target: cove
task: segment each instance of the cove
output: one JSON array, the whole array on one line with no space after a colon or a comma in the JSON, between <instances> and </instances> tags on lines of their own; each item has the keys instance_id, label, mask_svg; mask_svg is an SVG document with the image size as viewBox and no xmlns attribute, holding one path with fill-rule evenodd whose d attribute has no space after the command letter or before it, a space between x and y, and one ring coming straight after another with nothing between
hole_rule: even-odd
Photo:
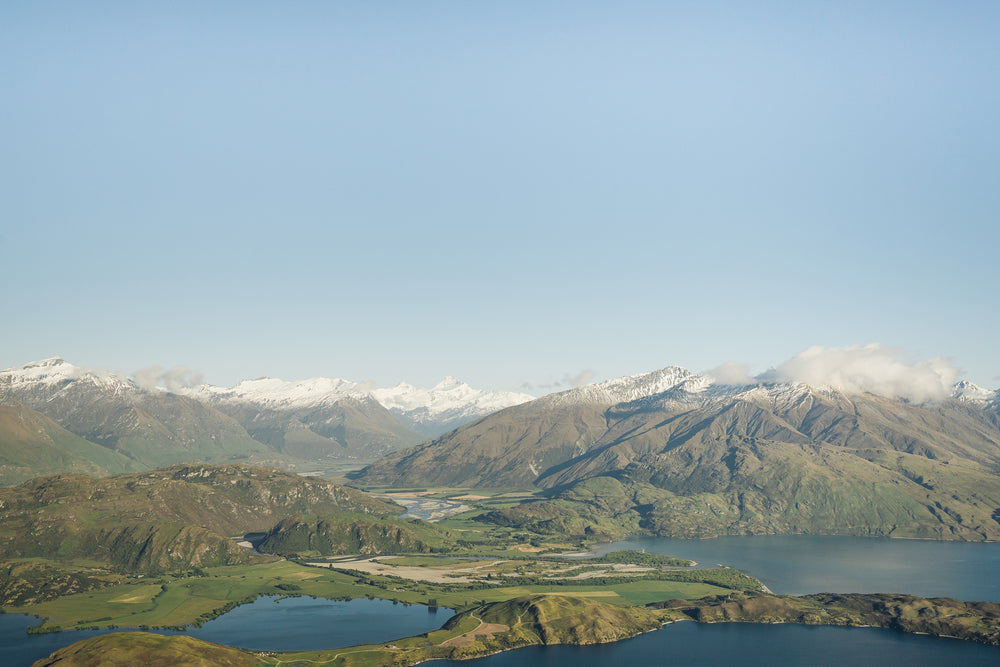
<instances>
[{"instance_id":1,"label":"cove","mask_svg":"<svg viewBox=\"0 0 1000 667\"><path fill-rule=\"evenodd\" d=\"M156 629L151 632L169 635L182 634L217 643L244 648L264 650L314 650L368 643L379 643L436 630L454 614L450 609L433 610L425 606L397 604L387 600L358 599L343 601L299 597L287 598L261 597L251 604L243 605L218 618L207 622L201 627L181 631ZM29 626L37 624L37 619L19 614L0 614L0 663L6 667L26 667L62 647L83 639L124 629L57 632L40 635L29 635L25 632Z\"/></svg>"}]
</instances>

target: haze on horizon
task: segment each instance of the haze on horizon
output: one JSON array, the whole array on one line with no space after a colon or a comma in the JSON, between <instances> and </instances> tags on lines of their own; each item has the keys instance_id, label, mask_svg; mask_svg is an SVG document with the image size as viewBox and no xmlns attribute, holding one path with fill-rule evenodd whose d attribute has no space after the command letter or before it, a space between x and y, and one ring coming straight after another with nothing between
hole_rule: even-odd
<instances>
[{"instance_id":1,"label":"haze on horizon","mask_svg":"<svg viewBox=\"0 0 1000 667\"><path fill-rule=\"evenodd\" d=\"M676 365L703 372L731 359L756 376L814 346L837 349L875 342L902 349L909 363L948 357L941 368L991 389L1000 387L999 314L995 294L1000 202L1000 139L997 134L1000 9L995 3L728 3L469 3L240 5L42 2L0 7L0 75L5 82L0 170L0 251L4 259L0 368L58 355L75 364L122 369L185 367L217 386L264 374L290 380L321 376L431 386L451 374L477 387L538 392Z\"/></svg>"}]
</instances>

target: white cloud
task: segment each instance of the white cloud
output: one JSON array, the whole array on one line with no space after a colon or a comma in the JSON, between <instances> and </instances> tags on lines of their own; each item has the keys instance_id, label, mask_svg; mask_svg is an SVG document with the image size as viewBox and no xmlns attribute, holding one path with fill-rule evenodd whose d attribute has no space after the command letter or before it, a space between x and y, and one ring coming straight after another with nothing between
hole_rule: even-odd
<instances>
[{"instance_id":1,"label":"white cloud","mask_svg":"<svg viewBox=\"0 0 1000 667\"><path fill-rule=\"evenodd\" d=\"M591 383L596 376L595 372L590 369L585 369L575 375L565 374L561 379L543 384L536 384L526 381L520 384L520 388L525 391L530 391L556 389L567 386L575 388Z\"/></svg>"},{"instance_id":2,"label":"white cloud","mask_svg":"<svg viewBox=\"0 0 1000 667\"><path fill-rule=\"evenodd\" d=\"M959 372L949 359L938 357L925 360L906 360L899 349L874 343L834 348L813 346L757 378L762 381L802 382L814 386L829 386L848 393L869 393L921 403L942 399L948 396Z\"/></svg>"},{"instance_id":3,"label":"white cloud","mask_svg":"<svg viewBox=\"0 0 1000 667\"><path fill-rule=\"evenodd\" d=\"M182 366L176 366L169 369L165 369L158 365L152 365L136 371L132 375L137 385L145 389L152 389L158 387L164 387L170 391L176 391L180 389L196 386L202 383L203 379L202 375Z\"/></svg>"},{"instance_id":4,"label":"white cloud","mask_svg":"<svg viewBox=\"0 0 1000 667\"><path fill-rule=\"evenodd\" d=\"M562 379L563 383L568 384L573 387L579 387L591 383L595 376L595 372L589 369L585 369L573 377L567 376Z\"/></svg>"},{"instance_id":5,"label":"white cloud","mask_svg":"<svg viewBox=\"0 0 1000 667\"><path fill-rule=\"evenodd\" d=\"M758 380L749 375L750 366L731 361L728 361L704 373L713 379L713 381L720 384L735 385L745 385L758 383Z\"/></svg>"}]
</instances>

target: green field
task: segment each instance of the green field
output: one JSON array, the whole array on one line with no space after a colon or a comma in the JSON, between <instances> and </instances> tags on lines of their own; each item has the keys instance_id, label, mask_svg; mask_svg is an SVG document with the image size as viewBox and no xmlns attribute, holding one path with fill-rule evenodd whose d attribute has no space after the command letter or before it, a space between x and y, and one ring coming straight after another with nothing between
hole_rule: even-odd
<instances>
[{"instance_id":1,"label":"green field","mask_svg":"<svg viewBox=\"0 0 1000 667\"><path fill-rule=\"evenodd\" d=\"M5 610L38 616L46 620L34 631L50 631L86 627L114 627L131 628L180 627L203 622L262 595L305 595L333 599L372 597L414 604L427 604L460 609L487 602L499 602L530 593L569 595L594 599L620 606L638 605L672 599L689 599L726 593L729 589L698 581L668 581L652 579L601 584L582 582L531 583L513 586L476 584L439 584L371 574L350 573L283 561L261 565L206 568L197 576L162 576L157 578L139 579L93 591L63 596L56 599ZM402 561L418 568L428 562L441 563L438 568L468 567L470 560L408 557ZM532 561L512 561L501 565L531 565Z\"/></svg>"}]
</instances>

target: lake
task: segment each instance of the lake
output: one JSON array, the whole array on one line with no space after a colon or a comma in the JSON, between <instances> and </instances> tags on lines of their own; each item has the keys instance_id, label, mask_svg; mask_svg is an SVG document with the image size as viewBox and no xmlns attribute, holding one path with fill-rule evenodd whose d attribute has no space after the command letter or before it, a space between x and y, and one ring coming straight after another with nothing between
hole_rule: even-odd
<instances>
[{"instance_id":1,"label":"lake","mask_svg":"<svg viewBox=\"0 0 1000 667\"><path fill-rule=\"evenodd\" d=\"M954 639L930 637L866 628L811 627L795 625L719 624L711 625L692 622L679 622L625 641L597 646L533 646L470 661L434 661L422 663L428 667L550 667L562 665L577 667L617 667L621 665L656 666L710 666L773 667L777 665L820 667L905 665L909 667L954 664L964 667L994 667L1000 663L1000 649Z\"/></svg>"},{"instance_id":2,"label":"lake","mask_svg":"<svg viewBox=\"0 0 1000 667\"><path fill-rule=\"evenodd\" d=\"M696 560L701 568L725 564L751 573L776 593L797 595L822 592L894 592L1000 602L1000 543L964 543L829 536L734 536L697 540L638 537L600 546L595 553L632 549ZM963 666L1000 664L1000 649L954 639L921 636L879 629L746 624L703 625L684 621L626 641L600 646L576 647L567 646L531 647L467 662L435 661L427 665L474 667L535 667L570 664L576 667L631 665L718 665L764 666L783 665L838 666L924 665L959 664Z\"/></svg>"},{"instance_id":3,"label":"lake","mask_svg":"<svg viewBox=\"0 0 1000 667\"><path fill-rule=\"evenodd\" d=\"M430 610L427 606L398 604L385 600L354 599L348 602L304 597L285 598L261 597L251 604L243 605L218 618L205 623L202 627L183 631L155 630L158 634L183 634L209 641L243 648L277 650L314 650L359 644L383 642L436 630L454 614L450 609ZM26 628L37 623L37 619L18 614L0 614L0 665L11 667L26 666L60 648L79 640L117 630L95 631L72 631L39 635L26 635Z\"/></svg>"},{"instance_id":4,"label":"lake","mask_svg":"<svg viewBox=\"0 0 1000 667\"><path fill-rule=\"evenodd\" d=\"M972 543L835 536L730 536L701 540L687 540L647 537L639 537L604 545L597 550L598 554L616 550L631 549L695 560L703 567L725 564L747 572L759 579L773 592L794 595L823 592L852 593L905 593L927 597L950 597L966 601L979 600L1000 602L1000 543Z\"/></svg>"},{"instance_id":5,"label":"lake","mask_svg":"<svg viewBox=\"0 0 1000 667\"><path fill-rule=\"evenodd\" d=\"M740 536L697 541L641 537L603 545L597 553L623 549L638 549L696 560L702 568L722 563L750 572L776 593L801 594L820 592L895 592L1000 602L1000 544L962 543L827 536ZM533 647L456 665L491 667L503 665L586 665L658 664L832 665L939 664L955 660L963 665L1000 664L1000 649L950 639L925 637L872 629L730 624L700 625L687 621L617 644L592 647ZM425 606L407 606L379 600L330 601L305 597L281 599L261 598L184 634L228 645L275 650L303 650L388 641L437 629L452 615L449 609L430 614ZM0 615L0 665L25 666L61 647L98 632L68 632L28 637L24 630L37 621L21 615Z\"/></svg>"}]
</instances>

